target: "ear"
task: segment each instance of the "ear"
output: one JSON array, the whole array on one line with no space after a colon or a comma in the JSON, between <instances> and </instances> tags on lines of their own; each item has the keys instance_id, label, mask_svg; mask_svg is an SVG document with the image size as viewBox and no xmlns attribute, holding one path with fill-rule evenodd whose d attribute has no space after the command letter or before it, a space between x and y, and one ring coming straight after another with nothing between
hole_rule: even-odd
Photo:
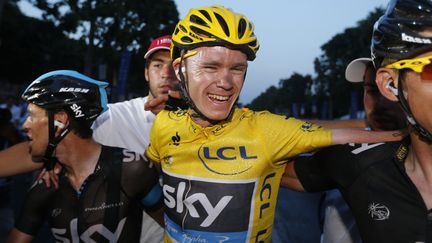
<instances>
[{"instance_id":1,"label":"ear","mask_svg":"<svg viewBox=\"0 0 432 243\"><path fill-rule=\"evenodd\" d=\"M398 85L398 73L391 69L385 68L379 68L376 75L376 80L377 86L383 96L392 101L398 101L397 87Z\"/></svg>"},{"instance_id":2,"label":"ear","mask_svg":"<svg viewBox=\"0 0 432 243\"><path fill-rule=\"evenodd\" d=\"M181 60L177 59L173 61L172 65L176 75L177 79L180 80L179 72L180 70L180 61Z\"/></svg>"},{"instance_id":3,"label":"ear","mask_svg":"<svg viewBox=\"0 0 432 243\"><path fill-rule=\"evenodd\" d=\"M69 121L69 117L67 113L63 111L59 111L61 112L57 112L54 116L55 126L61 130L68 125ZM58 130L57 128L56 131Z\"/></svg>"},{"instance_id":4,"label":"ear","mask_svg":"<svg viewBox=\"0 0 432 243\"><path fill-rule=\"evenodd\" d=\"M145 68L144 69L144 76L146 81L149 82L149 80L148 67L147 67Z\"/></svg>"}]
</instances>

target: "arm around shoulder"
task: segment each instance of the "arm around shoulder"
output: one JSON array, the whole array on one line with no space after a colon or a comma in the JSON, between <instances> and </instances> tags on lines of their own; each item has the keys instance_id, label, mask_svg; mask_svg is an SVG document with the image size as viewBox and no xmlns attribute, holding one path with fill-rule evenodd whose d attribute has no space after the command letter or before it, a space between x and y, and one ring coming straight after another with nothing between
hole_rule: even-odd
<instances>
[{"instance_id":1,"label":"arm around shoulder","mask_svg":"<svg viewBox=\"0 0 432 243\"><path fill-rule=\"evenodd\" d=\"M404 133L400 131L370 131L354 129L332 129L332 144L334 145L338 144L357 143L361 144L362 143L377 143L382 142L399 141L404 137Z\"/></svg>"}]
</instances>

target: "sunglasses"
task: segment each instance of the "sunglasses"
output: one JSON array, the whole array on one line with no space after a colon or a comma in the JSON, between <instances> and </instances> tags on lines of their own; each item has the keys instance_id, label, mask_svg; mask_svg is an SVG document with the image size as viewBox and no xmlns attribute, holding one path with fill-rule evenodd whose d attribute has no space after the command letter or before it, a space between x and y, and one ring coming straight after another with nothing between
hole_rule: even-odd
<instances>
[{"instance_id":1,"label":"sunglasses","mask_svg":"<svg viewBox=\"0 0 432 243\"><path fill-rule=\"evenodd\" d=\"M415 72L420 73L420 76L422 80L432 81L432 56L429 56L420 58L412 59L407 59L401 60L391 64L386 65L385 68L392 68L400 70L401 69L406 69L406 68L410 69Z\"/></svg>"}]
</instances>

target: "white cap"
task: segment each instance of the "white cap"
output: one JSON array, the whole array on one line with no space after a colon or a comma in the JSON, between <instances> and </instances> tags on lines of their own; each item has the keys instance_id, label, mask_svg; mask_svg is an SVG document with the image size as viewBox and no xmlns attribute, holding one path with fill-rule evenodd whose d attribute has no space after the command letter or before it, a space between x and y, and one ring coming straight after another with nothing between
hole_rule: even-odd
<instances>
[{"instance_id":1,"label":"white cap","mask_svg":"<svg viewBox=\"0 0 432 243\"><path fill-rule=\"evenodd\" d=\"M372 64L372 59L370 58L357 58L349 63L345 71L345 79L351 82L363 82L364 80L364 75L368 64Z\"/></svg>"}]
</instances>

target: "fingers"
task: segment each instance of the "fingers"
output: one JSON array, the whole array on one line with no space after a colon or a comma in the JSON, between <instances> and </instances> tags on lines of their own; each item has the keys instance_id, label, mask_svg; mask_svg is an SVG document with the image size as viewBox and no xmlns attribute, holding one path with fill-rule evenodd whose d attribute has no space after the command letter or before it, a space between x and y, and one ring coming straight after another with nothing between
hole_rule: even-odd
<instances>
[{"instance_id":1,"label":"fingers","mask_svg":"<svg viewBox=\"0 0 432 243\"><path fill-rule=\"evenodd\" d=\"M44 181L46 187L49 188L51 187L51 182L50 178L49 171L48 171L45 169L43 169L39 175L38 178L38 180L43 180L43 183Z\"/></svg>"},{"instance_id":2,"label":"fingers","mask_svg":"<svg viewBox=\"0 0 432 243\"><path fill-rule=\"evenodd\" d=\"M144 105L144 109L147 111L151 111L152 113L156 114L162 110L164 109L166 101L168 100L168 96L162 95L164 96L160 96L147 101Z\"/></svg>"},{"instance_id":3,"label":"fingers","mask_svg":"<svg viewBox=\"0 0 432 243\"><path fill-rule=\"evenodd\" d=\"M168 95L172 97L177 99L181 99L182 97L181 92L179 91L169 90L168 93Z\"/></svg>"},{"instance_id":4,"label":"fingers","mask_svg":"<svg viewBox=\"0 0 432 243\"><path fill-rule=\"evenodd\" d=\"M49 171L50 180L51 180L55 188L58 189L59 187L59 182L58 184L59 179L57 173L56 175L55 170L50 170L52 171Z\"/></svg>"},{"instance_id":5,"label":"fingers","mask_svg":"<svg viewBox=\"0 0 432 243\"><path fill-rule=\"evenodd\" d=\"M46 187L49 188L52 184L57 190L59 186L59 179L58 174L60 174L62 167L61 165L57 163L53 169L49 171L48 171L44 168L38 176L37 179L38 181L41 180L44 182Z\"/></svg>"},{"instance_id":6,"label":"fingers","mask_svg":"<svg viewBox=\"0 0 432 243\"><path fill-rule=\"evenodd\" d=\"M59 187L59 179L58 175L59 175L62 169L62 166L58 163L57 163L54 168L53 170L49 171L50 175L50 179L53 183L55 188L58 189Z\"/></svg>"},{"instance_id":7,"label":"fingers","mask_svg":"<svg viewBox=\"0 0 432 243\"><path fill-rule=\"evenodd\" d=\"M44 167L39 174L36 180L38 181L42 179L43 179L44 174L46 173L46 169Z\"/></svg>"}]
</instances>

